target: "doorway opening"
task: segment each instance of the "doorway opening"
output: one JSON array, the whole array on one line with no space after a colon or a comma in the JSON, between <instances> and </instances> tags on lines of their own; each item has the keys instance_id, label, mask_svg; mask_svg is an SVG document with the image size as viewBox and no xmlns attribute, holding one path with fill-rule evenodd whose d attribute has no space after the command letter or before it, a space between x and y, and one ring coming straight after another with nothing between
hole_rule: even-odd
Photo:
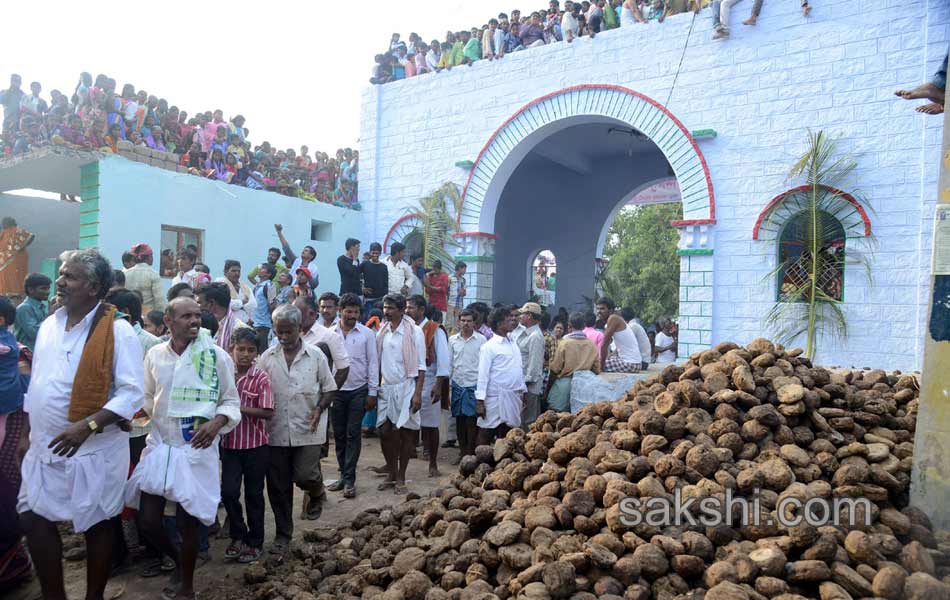
<instances>
[{"instance_id":1,"label":"doorway opening","mask_svg":"<svg viewBox=\"0 0 950 600\"><path fill-rule=\"evenodd\" d=\"M557 270L556 257L552 251L545 249L536 253L530 262L528 270L529 290L529 298L544 307L554 307L556 302L556 292Z\"/></svg>"}]
</instances>

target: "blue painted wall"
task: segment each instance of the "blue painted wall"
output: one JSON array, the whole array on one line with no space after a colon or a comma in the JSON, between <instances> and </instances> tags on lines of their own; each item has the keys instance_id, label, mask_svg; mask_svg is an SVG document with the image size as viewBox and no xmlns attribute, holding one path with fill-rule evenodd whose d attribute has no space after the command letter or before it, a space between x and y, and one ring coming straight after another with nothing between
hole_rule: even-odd
<instances>
[{"instance_id":1,"label":"blue painted wall","mask_svg":"<svg viewBox=\"0 0 950 600\"><path fill-rule=\"evenodd\" d=\"M280 245L274 227L275 222L283 224L284 234L297 254L307 244L317 249L317 264L320 271L320 291L339 292L340 281L335 259L343 253L346 237L358 237L363 223L359 212L262 191L218 183L192 175L173 172L133 162L120 157L108 157L99 162L100 208L99 248L117 267L121 267L120 255L138 241L148 243L158 255L161 244L161 226L169 225L203 230L203 261L210 267L213 278L221 277L225 259L238 259L242 264L242 277L255 265L266 259L267 248ZM325 241L310 240L312 219L331 224ZM172 280L166 279L166 288Z\"/></svg>"}]
</instances>

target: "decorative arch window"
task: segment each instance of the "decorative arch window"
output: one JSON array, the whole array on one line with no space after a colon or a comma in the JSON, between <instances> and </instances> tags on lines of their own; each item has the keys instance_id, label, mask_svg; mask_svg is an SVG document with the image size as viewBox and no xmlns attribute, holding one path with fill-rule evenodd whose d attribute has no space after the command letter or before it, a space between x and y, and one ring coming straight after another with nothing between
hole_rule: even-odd
<instances>
[{"instance_id":1,"label":"decorative arch window","mask_svg":"<svg viewBox=\"0 0 950 600\"><path fill-rule=\"evenodd\" d=\"M845 253L848 240L871 236L871 225L865 209L853 196L835 188L824 186L819 190L818 211L814 227L810 226L810 219L808 196L811 192L811 186L801 186L782 193L772 199L759 215L753 230L753 240L772 242L776 244L778 262L776 296L778 302L794 302L803 300L802 293L808 286L810 273L816 273L818 288L831 299L842 302L844 289ZM813 239L819 240L818 252L813 255L810 249Z\"/></svg>"},{"instance_id":2,"label":"decorative arch window","mask_svg":"<svg viewBox=\"0 0 950 600\"><path fill-rule=\"evenodd\" d=\"M781 232L778 245L778 257L780 268L777 279L778 284L777 300L781 302L790 302L801 301L802 290L809 285L809 273L817 273L817 287L831 299L838 301L843 299L845 236L844 228L835 217L824 211L819 211L816 221L817 232L810 231L810 215L803 210L791 217L785 224ZM815 232L821 242L817 255L813 256L810 250L812 236Z\"/></svg>"}]
</instances>

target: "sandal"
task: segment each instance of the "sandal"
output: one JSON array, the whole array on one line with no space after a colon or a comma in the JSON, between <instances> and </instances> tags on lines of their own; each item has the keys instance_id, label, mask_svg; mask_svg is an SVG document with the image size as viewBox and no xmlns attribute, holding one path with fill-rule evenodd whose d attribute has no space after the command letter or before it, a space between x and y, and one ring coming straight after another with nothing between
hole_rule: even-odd
<instances>
[{"instance_id":1,"label":"sandal","mask_svg":"<svg viewBox=\"0 0 950 600\"><path fill-rule=\"evenodd\" d=\"M381 483L380 483L377 488L378 491L383 491L387 489L392 488L396 486L396 483L393 481L385 481Z\"/></svg>"},{"instance_id":2,"label":"sandal","mask_svg":"<svg viewBox=\"0 0 950 600\"><path fill-rule=\"evenodd\" d=\"M259 561L263 554L263 551L259 548L253 548L244 546L245 547L238 558L238 562L242 564L247 564Z\"/></svg>"},{"instance_id":3,"label":"sandal","mask_svg":"<svg viewBox=\"0 0 950 600\"><path fill-rule=\"evenodd\" d=\"M162 559L160 568L161 572L166 573L173 572L176 568L174 561L169 556L164 556Z\"/></svg>"},{"instance_id":4,"label":"sandal","mask_svg":"<svg viewBox=\"0 0 950 600\"><path fill-rule=\"evenodd\" d=\"M238 540L233 540L229 545L225 551L224 556L225 559L232 560L237 559L241 554L244 548L242 542Z\"/></svg>"},{"instance_id":5,"label":"sandal","mask_svg":"<svg viewBox=\"0 0 950 600\"><path fill-rule=\"evenodd\" d=\"M140 572L140 576L144 578L151 578L159 576L162 572L162 561L156 558L146 564Z\"/></svg>"},{"instance_id":6,"label":"sandal","mask_svg":"<svg viewBox=\"0 0 950 600\"><path fill-rule=\"evenodd\" d=\"M398 483L394 485L394 494L401 496L408 494L408 490L407 486L403 483L404 484L398 484Z\"/></svg>"},{"instance_id":7,"label":"sandal","mask_svg":"<svg viewBox=\"0 0 950 600\"><path fill-rule=\"evenodd\" d=\"M351 499L356 497L356 491L355 486L345 486L343 493L343 497L347 499Z\"/></svg>"}]
</instances>

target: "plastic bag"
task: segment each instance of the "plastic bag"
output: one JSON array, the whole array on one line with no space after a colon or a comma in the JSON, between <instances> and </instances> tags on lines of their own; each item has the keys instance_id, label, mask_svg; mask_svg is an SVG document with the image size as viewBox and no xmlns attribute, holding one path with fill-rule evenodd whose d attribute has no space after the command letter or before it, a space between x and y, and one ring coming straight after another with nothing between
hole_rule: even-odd
<instances>
[{"instance_id":1,"label":"plastic bag","mask_svg":"<svg viewBox=\"0 0 950 600\"><path fill-rule=\"evenodd\" d=\"M572 414L577 414L581 409L589 404L604 401L615 401L624 397L627 391L634 385L638 378L637 374L609 381L599 377L590 371L578 371L573 374L570 402Z\"/></svg>"}]
</instances>

